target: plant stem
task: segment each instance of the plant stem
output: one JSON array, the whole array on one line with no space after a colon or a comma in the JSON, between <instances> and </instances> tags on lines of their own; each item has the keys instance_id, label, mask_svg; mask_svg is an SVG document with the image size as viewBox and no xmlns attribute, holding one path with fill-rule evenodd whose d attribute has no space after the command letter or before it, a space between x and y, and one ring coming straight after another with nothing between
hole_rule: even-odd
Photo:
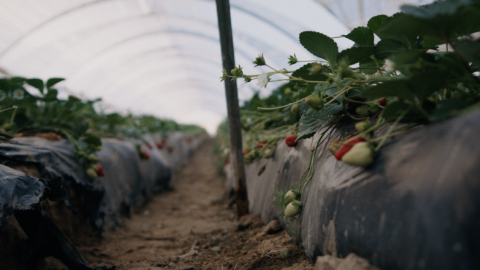
<instances>
[{"instance_id":1,"label":"plant stem","mask_svg":"<svg viewBox=\"0 0 480 270\"><path fill-rule=\"evenodd\" d=\"M409 111L412 107L410 107L404 111L396 120L392 125L388 131L383 137L381 141L377 146L375 149L375 151L377 151L379 150L395 127L401 120Z\"/></svg>"},{"instance_id":2,"label":"plant stem","mask_svg":"<svg viewBox=\"0 0 480 270\"><path fill-rule=\"evenodd\" d=\"M14 109L14 110L11 117L10 121L10 125L13 125L16 113L18 107L16 106L11 107Z\"/></svg>"}]
</instances>

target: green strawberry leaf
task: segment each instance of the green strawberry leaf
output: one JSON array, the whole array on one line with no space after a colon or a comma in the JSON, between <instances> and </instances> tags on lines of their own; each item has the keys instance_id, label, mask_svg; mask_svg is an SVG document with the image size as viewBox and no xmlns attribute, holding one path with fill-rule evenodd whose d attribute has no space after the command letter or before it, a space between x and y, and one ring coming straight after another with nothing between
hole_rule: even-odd
<instances>
[{"instance_id":1,"label":"green strawberry leaf","mask_svg":"<svg viewBox=\"0 0 480 270\"><path fill-rule=\"evenodd\" d=\"M56 84L60 82L66 80L63 78L51 78L47 80L46 84L46 88L48 89L55 85Z\"/></svg>"},{"instance_id":2,"label":"green strawberry leaf","mask_svg":"<svg viewBox=\"0 0 480 270\"><path fill-rule=\"evenodd\" d=\"M58 91L55 89L48 89L48 91L46 95L44 96L44 100L47 101L53 101L57 100Z\"/></svg>"},{"instance_id":3,"label":"green strawberry leaf","mask_svg":"<svg viewBox=\"0 0 480 270\"><path fill-rule=\"evenodd\" d=\"M370 58L360 61L359 66L364 74L368 74L369 75L374 74L384 65L384 61L382 60L378 60L377 58L376 62L373 58Z\"/></svg>"},{"instance_id":4,"label":"green strawberry leaf","mask_svg":"<svg viewBox=\"0 0 480 270\"><path fill-rule=\"evenodd\" d=\"M381 39L383 39L387 37L385 36L381 33L378 31L383 27L385 20L389 17L385 15L378 15L373 17L368 21L367 25L369 29L373 32Z\"/></svg>"},{"instance_id":5,"label":"green strawberry leaf","mask_svg":"<svg viewBox=\"0 0 480 270\"><path fill-rule=\"evenodd\" d=\"M393 118L399 111L407 109L409 106L409 105L402 101L394 101L387 105L383 112L383 117L387 119L389 118Z\"/></svg>"},{"instance_id":6,"label":"green strawberry leaf","mask_svg":"<svg viewBox=\"0 0 480 270\"><path fill-rule=\"evenodd\" d=\"M320 113L321 116L334 115L335 115L342 111L343 110L343 106L342 104L332 103L328 105L321 108Z\"/></svg>"},{"instance_id":7,"label":"green strawberry leaf","mask_svg":"<svg viewBox=\"0 0 480 270\"><path fill-rule=\"evenodd\" d=\"M325 81L329 78L325 75L320 73L314 74L310 74L312 66L313 66L312 63L309 63L301 67L294 72L293 72L291 76L304 79L304 80L317 81Z\"/></svg>"},{"instance_id":8,"label":"green strawberry leaf","mask_svg":"<svg viewBox=\"0 0 480 270\"><path fill-rule=\"evenodd\" d=\"M444 100L439 102L438 106L434 111L429 114L431 120L436 121L444 119L453 115L452 112L460 110L465 108L468 107L468 103L463 100L457 99L451 99L449 100Z\"/></svg>"},{"instance_id":9,"label":"green strawberry leaf","mask_svg":"<svg viewBox=\"0 0 480 270\"><path fill-rule=\"evenodd\" d=\"M397 52L407 50L406 46L402 43L392 39L384 39L379 42L375 48L375 57L379 59L383 59L387 58L390 54Z\"/></svg>"},{"instance_id":10,"label":"green strawberry leaf","mask_svg":"<svg viewBox=\"0 0 480 270\"><path fill-rule=\"evenodd\" d=\"M379 30L379 33L385 36L391 37L394 36L411 36L426 35L436 37L442 37L442 30L430 21L423 19L417 18L403 14L398 14L398 15L387 23L386 23L384 27Z\"/></svg>"},{"instance_id":11,"label":"green strawberry leaf","mask_svg":"<svg viewBox=\"0 0 480 270\"><path fill-rule=\"evenodd\" d=\"M300 42L309 52L318 57L324 59L328 61L332 67L335 67L337 63L338 47L333 39L323 34L317 32L309 31L301 32L299 38Z\"/></svg>"},{"instance_id":12,"label":"green strawberry leaf","mask_svg":"<svg viewBox=\"0 0 480 270\"><path fill-rule=\"evenodd\" d=\"M87 134L86 137L82 138L81 142L82 141L88 145L88 146L97 147L102 145L101 140L100 138L96 136L91 134Z\"/></svg>"},{"instance_id":13,"label":"green strawberry leaf","mask_svg":"<svg viewBox=\"0 0 480 270\"><path fill-rule=\"evenodd\" d=\"M448 73L447 71L428 71L430 72L425 72L417 74L413 76L408 81L409 88L412 90L421 102L433 93L441 88L445 86Z\"/></svg>"},{"instance_id":14,"label":"green strawberry leaf","mask_svg":"<svg viewBox=\"0 0 480 270\"><path fill-rule=\"evenodd\" d=\"M477 66L480 66L480 40L473 41L471 40L460 40L455 43L454 47L456 52L464 59L468 62L471 62Z\"/></svg>"},{"instance_id":15,"label":"green strawberry leaf","mask_svg":"<svg viewBox=\"0 0 480 270\"><path fill-rule=\"evenodd\" d=\"M328 123L327 121L330 116L323 115L317 111L312 109L304 102L299 103L300 110L302 114L299 123L299 132L298 136L297 141L311 137Z\"/></svg>"},{"instance_id":16,"label":"green strawberry leaf","mask_svg":"<svg viewBox=\"0 0 480 270\"><path fill-rule=\"evenodd\" d=\"M358 46L373 46L374 44L374 35L373 31L366 27L358 27L354 29L348 34L343 36L353 41Z\"/></svg>"},{"instance_id":17,"label":"green strawberry leaf","mask_svg":"<svg viewBox=\"0 0 480 270\"><path fill-rule=\"evenodd\" d=\"M31 79L27 79L26 82L28 84L31 86L35 87L37 89L43 94L44 92L44 84L43 80L35 78Z\"/></svg>"},{"instance_id":18,"label":"green strawberry leaf","mask_svg":"<svg viewBox=\"0 0 480 270\"><path fill-rule=\"evenodd\" d=\"M372 46L368 46L370 47L354 47L344 50L338 55L338 59L339 61L343 59L349 60L348 61L348 65L352 65L365 60L372 56L374 52L374 47Z\"/></svg>"},{"instance_id":19,"label":"green strawberry leaf","mask_svg":"<svg viewBox=\"0 0 480 270\"><path fill-rule=\"evenodd\" d=\"M372 98L388 97L391 96L395 97L404 98L413 102L415 101L415 95L411 92L409 87L408 80L404 79L400 79L396 80L391 80L378 85L367 88L362 94L363 97Z\"/></svg>"}]
</instances>

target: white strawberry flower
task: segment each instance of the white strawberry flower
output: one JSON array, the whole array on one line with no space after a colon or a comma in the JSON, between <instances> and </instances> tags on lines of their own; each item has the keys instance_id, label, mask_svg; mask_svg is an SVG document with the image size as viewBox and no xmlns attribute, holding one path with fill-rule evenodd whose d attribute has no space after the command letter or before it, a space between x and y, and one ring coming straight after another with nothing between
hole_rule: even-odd
<instances>
[{"instance_id":1,"label":"white strawberry flower","mask_svg":"<svg viewBox=\"0 0 480 270\"><path fill-rule=\"evenodd\" d=\"M388 58L385 62L385 64L384 68L386 72L392 72L396 70L396 64L390 60Z\"/></svg>"},{"instance_id":2,"label":"white strawberry flower","mask_svg":"<svg viewBox=\"0 0 480 270\"><path fill-rule=\"evenodd\" d=\"M260 74L257 78L257 85L261 88L266 87L270 79L269 78L268 74L264 72L265 73Z\"/></svg>"},{"instance_id":3,"label":"white strawberry flower","mask_svg":"<svg viewBox=\"0 0 480 270\"><path fill-rule=\"evenodd\" d=\"M24 97L24 91L21 89L17 89L15 90L14 90L13 94L13 98L18 100L22 100Z\"/></svg>"}]
</instances>

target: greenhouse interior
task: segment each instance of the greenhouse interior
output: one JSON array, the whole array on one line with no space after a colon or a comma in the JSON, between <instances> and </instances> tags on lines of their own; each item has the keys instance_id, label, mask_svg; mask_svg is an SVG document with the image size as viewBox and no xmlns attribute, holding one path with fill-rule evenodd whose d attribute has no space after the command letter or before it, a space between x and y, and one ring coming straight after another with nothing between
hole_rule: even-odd
<instances>
[{"instance_id":1,"label":"greenhouse interior","mask_svg":"<svg viewBox=\"0 0 480 270\"><path fill-rule=\"evenodd\" d=\"M309 270L409 270L480 269L480 33L480 0L90 0L0 0L0 231L0 270L252 269Z\"/></svg>"}]
</instances>

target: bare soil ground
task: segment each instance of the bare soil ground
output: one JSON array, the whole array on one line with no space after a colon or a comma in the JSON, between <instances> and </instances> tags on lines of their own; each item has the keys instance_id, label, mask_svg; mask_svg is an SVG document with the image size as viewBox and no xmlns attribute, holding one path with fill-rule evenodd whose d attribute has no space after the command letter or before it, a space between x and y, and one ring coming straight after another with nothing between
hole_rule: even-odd
<instances>
[{"instance_id":1,"label":"bare soil ground","mask_svg":"<svg viewBox=\"0 0 480 270\"><path fill-rule=\"evenodd\" d=\"M201 145L185 166L174 173L174 189L155 196L142 210L135 214L116 231L104 233L102 238L78 247L81 253L93 267L106 266L102 269L128 270L137 269L293 269L314 269L285 231L274 234L266 234L261 226L241 231L237 230L238 224L234 211L228 205L229 200L224 198L224 177L219 174L214 165L214 156L212 155L213 141L211 140Z\"/></svg>"}]
</instances>

